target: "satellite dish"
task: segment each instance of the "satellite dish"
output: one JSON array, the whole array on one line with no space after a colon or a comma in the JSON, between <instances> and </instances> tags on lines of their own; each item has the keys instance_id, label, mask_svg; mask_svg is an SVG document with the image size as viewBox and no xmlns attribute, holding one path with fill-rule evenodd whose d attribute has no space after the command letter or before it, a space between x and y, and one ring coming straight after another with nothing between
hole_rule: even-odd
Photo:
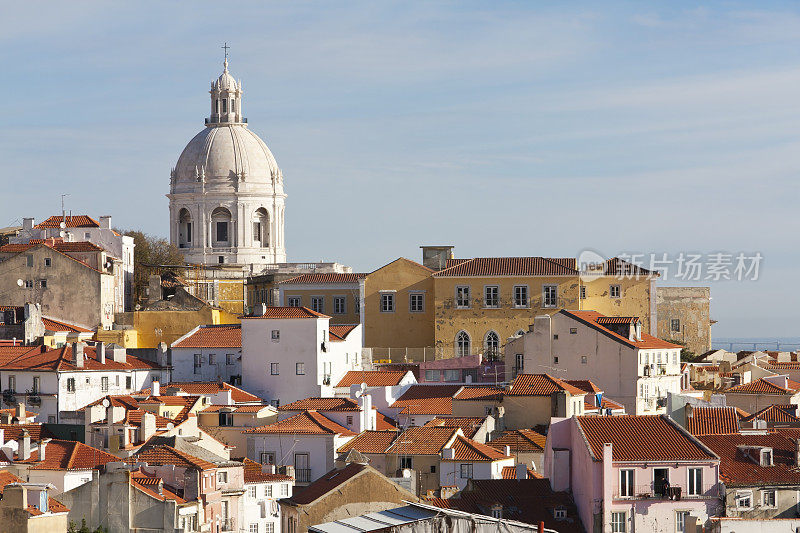
<instances>
[{"instance_id":1,"label":"satellite dish","mask_svg":"<svg viewBox=\"0 0 800 533\"><path fill-rule=\"evenodd\" d=\"M17 281L17 285L20 287L22 287L24 285L24 281L22 279L18 279Z\"/></svg>"},{"instance_id":2,"label":"satellite dish","mask_svg":"<svg viewBox=\"0 0 800 533\"><path fill-rule=\"evenodd\" d=\"M109 400L106 397L104 400L103 398L102 404L104 408L108 408L110 404Z\"/></svg>"},{"instance_id":3,"label":"satellite dish","mask_svg":"<svg viewBox=\"0 0 800 533\"><path fill-rule=\"evenodd\" d=\"M62 231L59 232L59 236L63 239L65 237L66 233L66 232L62 230Z\"/></svg>"},{"instance_id":4,"label":"satellite dish","mask_svg":"<svg viewBox=\"0 0 800 533\"><path fill-rule=\"evenodd\" d=\"M174 429L174 424L172 422L168 422L170 423L167 423L166 428L167 430L171 430Z\"/></svg>"},{"instance_id":5,"label":"satellite dish","mask_svg":"<svg viewBox=\"0 0 800 533\"><path fill-rule=\"evenodd\" d=\"M63 220L61 223L60 221L59 227L62 229L64 229L66 226L65 222Z\"/></svg>"}]
</instances>

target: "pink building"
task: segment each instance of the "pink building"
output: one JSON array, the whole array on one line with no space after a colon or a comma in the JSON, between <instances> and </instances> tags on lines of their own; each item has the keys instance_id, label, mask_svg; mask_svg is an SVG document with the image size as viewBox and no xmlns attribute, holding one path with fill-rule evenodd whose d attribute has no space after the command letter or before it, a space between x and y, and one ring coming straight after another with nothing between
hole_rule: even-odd
<instances>
[{"instance_id":1,"label":"pink building","mask_svg":"<svg viewBox=\"0 0 800 533\"><path fill-rule=\"evenodd\" d=\"M722 513L719 477L719 457L695 437L664 415L642 416L553 418L547 438L543 470L555 491L571 491L584 526L588 532L618 533L641 532L665 533L684 532L688 517L696 517L699 524L707 523L708 518Z\"/></svg>"}]
</instances>

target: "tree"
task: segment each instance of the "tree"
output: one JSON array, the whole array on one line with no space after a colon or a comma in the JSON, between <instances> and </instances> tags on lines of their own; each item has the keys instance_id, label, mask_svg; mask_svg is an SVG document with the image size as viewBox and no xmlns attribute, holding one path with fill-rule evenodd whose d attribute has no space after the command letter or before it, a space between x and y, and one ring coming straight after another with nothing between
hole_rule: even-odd
<instances>
[{"instance_id":1,"label":"tree","mask_svg":"<svg viewBox=\"0 0 800 533\"><path fill-rule=\"evenodd\" d=\"M135 264L133 290L135 303L140 303L146 300L150 274L161 273L168 270L179 275L182 271L179 266L185 264L184 256L177 247L169 243L167 239L146 234L138 230L127 230L120 232L127 236L133 237L135 246L134 251L134 260ZM173 267L157 267L152 265L170 265Z\"/></svg>"}]
</instances>

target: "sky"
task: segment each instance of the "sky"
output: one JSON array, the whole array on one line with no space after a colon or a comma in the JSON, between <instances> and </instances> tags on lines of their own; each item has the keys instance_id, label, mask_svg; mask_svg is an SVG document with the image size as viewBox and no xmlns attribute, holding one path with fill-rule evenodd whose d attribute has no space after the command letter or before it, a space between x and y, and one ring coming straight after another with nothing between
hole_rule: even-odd
<instances>
[{"instance_id":1,"label":"sky","mask_svg":"<svg viewBox=\"0 0 800 533\"><path fill-rule=\"evenodd\" d=\"M289 261L337 261L368 272L398 257L420 260L420 244L454 244L456 256L576 256L588 248L608 257L621 253L664 254L671 260L683 254L761 254L757 281L664 279L660 284L711 285L713 336L797 336L800 313L792 283L798 269L800 133L800 5L789 2L297 2L175 3L153 2L6 2L0 39L5 105L0 132L0 227L59 213L62 193L72 213L113 216L114 226L167 236L169 173L184 146L202 127L209 108L208 84L221 73L224 41L230 46L230 72L244 83L243 108L251 129L266 141L283 172L287 194L286 239Z\"/></svg>"}]
</instances>

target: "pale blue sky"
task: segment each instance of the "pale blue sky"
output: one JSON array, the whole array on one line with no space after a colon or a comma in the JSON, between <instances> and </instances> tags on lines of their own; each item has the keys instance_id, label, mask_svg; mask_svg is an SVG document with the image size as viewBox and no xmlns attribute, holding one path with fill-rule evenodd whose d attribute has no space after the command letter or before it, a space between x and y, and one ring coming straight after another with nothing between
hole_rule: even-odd
<instances>
[{"instance_id":1,"label":"pale blue sky","mask_svg":"<svg viewBox=\"0 0 800 533\"><path fill-rule=\"evenodd\" d=\"M113 214L115 224L166 236L169 170L208 112L208 85L221 71L223 40L231 45L231 72L243 80L245 116L271 148L283 170L288 194L286 241L290 260L336 260L367 271L401 255L419 260L419 244L454 244L458 256L521 255L575 256L586 247L604 252L760 251L764 257L760 282L713 284L716 336L797 336L796 290L800 131L800 8L796 3L742 2L601 2L458 2L104 3L4 2L0 44L5 102L0 140L0 226L59 212L61 193L69 193L68 208L77 213Z\"/></svg>"}]
</instances>

